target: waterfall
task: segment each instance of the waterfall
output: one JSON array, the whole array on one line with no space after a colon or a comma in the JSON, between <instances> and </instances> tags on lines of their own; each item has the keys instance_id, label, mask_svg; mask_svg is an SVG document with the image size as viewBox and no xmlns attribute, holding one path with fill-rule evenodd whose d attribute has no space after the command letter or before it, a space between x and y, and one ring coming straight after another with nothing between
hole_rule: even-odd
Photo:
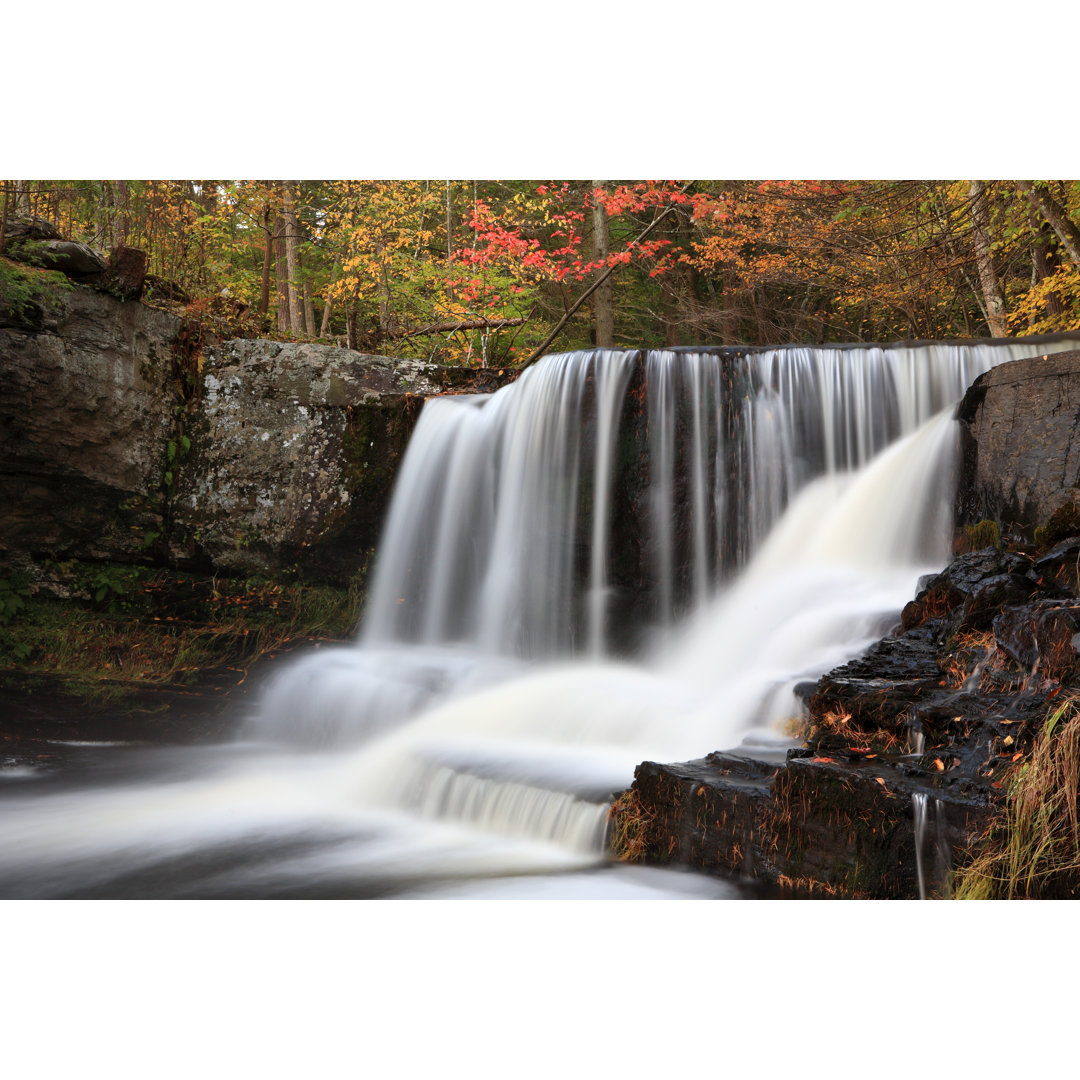
<instances>
[{"instance_id":1,"label":"waterfall","mask_svg":"<svg viewBox=\"0 0 1080 1080\"><path fill-rule=\"evenodd\" d=\"M950 409L977 374L1034 350L1017 342L972 345L583 352L547 357L493 396L445 396L426 403L400 469L357 644L321 650L282 668L230 755L174 771L160 782L5 800L0 820L0 870L44 894L123 869L133 873L170 858L202 866L204 891L285 890L325 873L368 890L406 890L410 882L558 871L594 865L602 852L605 807L642 760L683 760L720 749L786 745L781 723L799 709L792 688L857 654L891 626L923 573L941 568L948 555L955 430ZM236 861L238 844L263 854Z\"/></svg>"},{"instance_id":2,"label":"waterfall","mask_svg":"<svg viewBox=\"0 0 1080 1080\"><path fill-rule=\"evenodd\" d=\"M636 353L603 350L556 356L526 372L518 382L486 398L459 396L428 401L404 461L379 552L379 565L362 634L364 645L470 643L484 652L540 659L570 653L584 639L593 653L602 651L605 611L604 599L612 446L626 385ZM584 590L574 590L581 506L585 502L589 576ZM582 468L586 448L593 459Z\"/></svg>"}]
</instances>

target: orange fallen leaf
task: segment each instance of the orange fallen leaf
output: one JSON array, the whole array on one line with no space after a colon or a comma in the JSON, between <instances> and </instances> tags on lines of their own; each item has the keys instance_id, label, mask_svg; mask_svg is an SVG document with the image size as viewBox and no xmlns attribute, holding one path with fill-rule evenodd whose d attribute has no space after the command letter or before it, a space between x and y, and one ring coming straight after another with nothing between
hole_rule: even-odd
<instances>
[{"instance_id":1,"label":"orange fallen leaf","mask_svg":"<svg viewBox=\"0 0 1080 1080\"><path fill-rule=\"evenodd\" d=\"M933 767L937 770L942 771L944 770L944 766L943 762L939 759L935 758L933 762Z\"/></svg>"},{"instance_id":2,"label":"orange fallen leaf","mask_svg":"<svg viewBox=\"0 0 1080 1080\"><path fill-rule=\"evenodd\" d=\"M834 763L836 760L829 757L815 757L811 759L811 763Z\"/></svg>"},{"instance_id":3,"label":"orange fallen leaf","mask_svg":"<svg viewBox=\"0 0 1080 1080\"><path fill-rule=\"evenodd\" d=\"M1014 754L1011 760L1015 762L1022 757L1022 752L1018 752Z\"/></svg>"},{"instance_id":4,"label":"orange fallen leaf","mask_svg":"<svg viewBox=\"0 0 1080 1080\"><path fill-rule=\"evenodd\" d=\"M879 778L875 778L877 782L883 786L885 786L886 782L883 778L877 777Z\"/></svg>"}]
</instances>

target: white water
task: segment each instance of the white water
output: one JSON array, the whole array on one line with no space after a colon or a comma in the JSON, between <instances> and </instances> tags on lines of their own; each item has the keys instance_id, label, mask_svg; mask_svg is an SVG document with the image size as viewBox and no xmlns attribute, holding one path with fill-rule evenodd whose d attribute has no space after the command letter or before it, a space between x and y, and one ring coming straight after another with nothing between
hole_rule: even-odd
<instances>
[{"instance_id":1,"label":"white water","mask_svg":"<svg viewBox=\"0 0 1080 1080\"><path fill-rule=\"evenodd\" d=\"M946 833L942 801L924 792L912 792L912 798L914 843L920 900L926 900L935 887L943 887L948 899L948 884L951 867L951 855ZM933 809L935 833L931 849L927 851L927 837L931 805Z\"/></svg>"},{"instance_id":2,"label":"white water","mask_svg":"<svg viewBox=\"0 0 1080 1080\"><path fill-rule=\"evenodd\" d=\"M641 879L601 864L606 806L642 760L682 760L736 745L751 753L787 745L782 724L798 710L792 688L856 654L888 628L924 572L941 566L947 555L954 430L947 407L976 373L1031 348L985 346L887 350L776 350L734 365L724 386L716 359L705 354L659 353L645 359L652 483L641 514L656 591L656 646L632 662L607 655L613 596L609 555L612 467L618 456L618 416L637 356L610 351L549 358L488 400L449 398L427 404L401 470L360 643L309 656L282 672L238 746L140 759L124 783L30 795L22 782L4 798L0 820L0 886L6 895L128 894L177 895L311 895L397 895L444 889L446 894L533 895L538 875L563 875L573 896L593 882L604 895L637 895ZM671 874L649 884L678 896L698 888Z\"/></svg>"}]
</instances>

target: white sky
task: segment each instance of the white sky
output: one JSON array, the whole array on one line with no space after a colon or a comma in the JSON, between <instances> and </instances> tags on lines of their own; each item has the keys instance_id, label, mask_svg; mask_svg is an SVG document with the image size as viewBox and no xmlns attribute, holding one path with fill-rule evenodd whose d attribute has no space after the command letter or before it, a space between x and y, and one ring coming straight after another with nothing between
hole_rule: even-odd
<instances>
[{"instance_id":1,"label":"white sky","mask_svg":"<svg viewBox=\"0 0 1080 1080\"><path fill-rule=\"evenodd\" d=\"M43 28L40 7L17 5L5 15L5 86L19 90L25 109L4 131L3 175L86 177L417 177L498 178L591 176L733 178L771 176L1059 178L1080 173L1066 100L1051 92L1057 81L1052 42L1017 41L1029 21L953 0L906 0L902 6L839 0L730 5L719 0L640 6L571 0L526 3L474 0L436 6L373 4L277 9L224 0L206 7L159 7L124 0L106 0L67 11L57 23ZM1080 16L1065 13L1046 21L1063 41Z\"/></svg>"}]
</instances>

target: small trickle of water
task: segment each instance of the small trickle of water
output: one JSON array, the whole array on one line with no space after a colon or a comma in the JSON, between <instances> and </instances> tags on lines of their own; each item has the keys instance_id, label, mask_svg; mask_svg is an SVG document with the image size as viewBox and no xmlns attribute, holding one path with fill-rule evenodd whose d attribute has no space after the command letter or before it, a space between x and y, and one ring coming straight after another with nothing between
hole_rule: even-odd
<instances>
[{"instance_id":1,"label":"small trickle of water","mask_svg":"<svg viewBox=\"0 0 1080 1080\"><path fill-rule=\"evenodd\" d=\"M916 792L912 794L914 838L916 858L919 895L920 900L925 900L927 896L927 884L924 866L924 849L926 826L926 810L928 798L927 794L923 792Z\"/></svg>"},{"instance_id":2,"label":"small trickle of water","mask_svg":"<svg viewBox=\"0 0 1080 1080\"><path fill-rule=\"evenodd\" d=\"M927 900L932 885L937 885L944 891L944 898L948 898L950 892L948 883L951 866L951 851L947 836L944 805L941 800L924 792L912 792L914 842L920 900ZM935 834L932 852L927 851L927 837L932 805ZM934 860L933 873L928 865L932 853Z\"/></svg>"}]
</instances>

